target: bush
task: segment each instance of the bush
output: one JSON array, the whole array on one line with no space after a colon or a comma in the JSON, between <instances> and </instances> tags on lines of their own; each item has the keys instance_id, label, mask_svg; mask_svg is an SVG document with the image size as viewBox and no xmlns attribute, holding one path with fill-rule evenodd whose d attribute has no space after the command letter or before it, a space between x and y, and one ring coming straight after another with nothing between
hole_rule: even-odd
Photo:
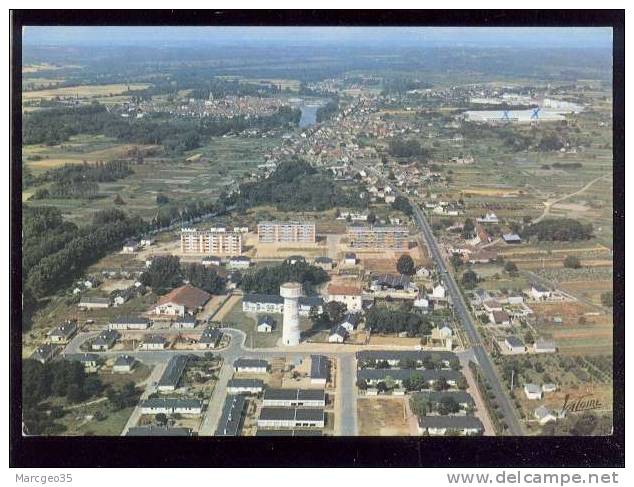
<instances>
[{"instance_id":1,"label":"bush","mask_svg":"<svg viewBox=\"0 0 634 487\"><path fill-rule=\"evenodd\" d=\"M564 259L563 264L565 268L577 269L581 267L581 263L578 257L571 255L569 255Z\"/></svg>"}]
</instances>

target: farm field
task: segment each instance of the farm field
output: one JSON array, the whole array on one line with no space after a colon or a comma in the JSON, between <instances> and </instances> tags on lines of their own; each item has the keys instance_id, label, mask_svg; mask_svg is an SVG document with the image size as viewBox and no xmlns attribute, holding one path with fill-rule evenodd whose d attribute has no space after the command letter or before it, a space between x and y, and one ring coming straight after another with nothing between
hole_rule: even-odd
<instances>
[{"instance_id":1,"label":"farm field","mask_svg":"<svg viewBox=\"0 0 634 487\"><path fill-rule=\"evenodd\" d=\"M191 198L204 198L215 199L232 184L264 161L262 154L263 145L273 143L273 139L212 138L207 145L191 153L203 155L194 162L186 162L189 154L177 159L162 159L146 156L144 164L132 166L134 174L118 181L99 184L100 198L90 200L78 199L55 199L37 200L36 205L56 206L61 209L66 219L81 224L89 220L94 211L112 207L114 195L119 195L125 203L124 209L147 219L152 218L157 210L156 195L160 193L175 201L184 201ZM73 139L68 143L50 148L38 145L26 147L24 153L26 164L35 174L68 163L80 163L84 161L107 160L130 157L137 146L130 144L118 144L107 138L82 136ZM138 146L146 152L155 152L159 146ZM33 156L40 156L42 160L32 160Z\"/></svg>"},{"instance_id":2,"label":"farm field","mask_svg":"<svg viewBox=\"0 0 634 487\"><path fill-rule=\"evenodd\" d=\"M122 83L118 84L92 85L65 87L23 92L23 98L26 102L37 99L51 99L59 96L60 97L76 96L84 98L89 98L102 96L117 95L132 90L141 90L151 86L146 83L135 83L129 84Z\"/></svg>"},{"instance_id":3,"label":"farm field","mask_svg":"<svg viewBox=\"0 0 634 487\"><path fill-rule=\"evenodd\" d=\"M535 304L531 303L530 306L533 310L536 321L535 327L545 338L552 338L556 342L558 349L561 354L575 355L580 354L590 355L611 354L612 350L613 324L612 317L608 312L600 313L594 308L581 303L569 303ZM562 324L557 324L552 321L556 316L562 319Z\"/></svg>"},{"instance_id":4,"label":"farm field","mask_svg":"<svg viewBox=\"0 0 634 487\"><path fill-rule=\"evenodd\" d=\"M394 399L365 398L357 400L357 413L359 425L359 436L410 436L409 426L406 417L404 399Z\"/></svg>"}]
</instances>

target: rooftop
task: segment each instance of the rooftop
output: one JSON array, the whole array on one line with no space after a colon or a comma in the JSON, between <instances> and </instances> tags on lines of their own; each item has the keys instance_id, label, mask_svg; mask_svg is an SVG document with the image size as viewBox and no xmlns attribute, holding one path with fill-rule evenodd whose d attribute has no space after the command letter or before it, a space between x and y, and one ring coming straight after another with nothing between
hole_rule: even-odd
<instances>
[{"instance_id":1,"label":"rooftop","mask_svg":"<svg viewBox=\"0 0 634 487\"><path fill-rule=\"evenodd\" d=\"M173 290L159 299L158 304L173 303L182 305L189 309L195 309L205 304L210 299L211 295L205 291L188 284Z\"/></svg>"}]
</instances>

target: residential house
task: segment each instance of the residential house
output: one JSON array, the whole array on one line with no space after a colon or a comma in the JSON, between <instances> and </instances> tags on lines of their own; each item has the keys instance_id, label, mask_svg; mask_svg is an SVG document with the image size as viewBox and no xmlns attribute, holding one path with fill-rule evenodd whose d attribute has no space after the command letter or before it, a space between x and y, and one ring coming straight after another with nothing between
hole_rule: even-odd
<instances>
[{"instance_id":1,"label":"residential house","mask_svg":"<svg viewBox=\"0 0 634 487\"><path fill-rule=\"evenodd\" d=\"M542 399L543 395L541 387L535 384L529 383L524 385L524 392L528 400L538 400Z\"/></svg>"},{"instance_id":2,"label":"residential house","mask_svg":"<svg viewBox=\"0 0 634 487\"><path fill-rule=\"evenodd\" d=\"M489 319L491 323L495 325L508 326L512 323L507 312L503 310L500 311L492 311L489 315Z\"/></svg>"},{"instance_id":3,"label":"residential house","mask_svg":"<svg viewBox=\"0 0 634 487\"><path fill-rule=\"evenodd\" d=\"M503 234L502 237L505 243L510 244L519 244L522 242L520 236L516 234L512 233L507 233L509 234Z\"/></svg>"},{"instance_id":4,"label":"residential house","mask_svg":"<svg viewBox=\"0 0 634 487\"><path fill-rule=\"evenodd\" d=\"M39 361L40 363L44 364L51 360L60 350L56 345L46 343L41 345L34 351L30 357L33 360Z\"/></svg>"},{"instance_id":5,"label":"residential house","mask_svg":"<svg viewBox=\"0 0 634 487\"><path fill-rule=\"evenodd\" d=\"M269 407L325 407L325 393L324 389L282 389L268 388L264 391L263 400L263 407Z\"/></svg>"},{"instance_id":6,"label":"residential house","mask_svg":"<svg viewBox=\"0 0 634 487\"><path fill-rule=\"evenodd\" d=\"M285 428L312 427L323 428L325 423L325 416L323 408L295 408L273 407L263 407L260 412L260 415L257 421L258 428Z\"/></svg>"},{"instance_id":7,"label":"residential house","mask_svg":"<svg viewBox=\"0 0 634 487\"><path fill-rule=\"evenodd\" d=\"M557 385L553 383L544 383L542 386L542 391L545 393L555 392L557 389Z\"/></svg>"},{"instance_id":8,"label":"residential house","mask_svg":"<svg viewBox=\"0 0 634 487\"><path fill-rule=\"evenodd\" d=\"M214 436L239 436L242 427L246 400L243 395L236 395L228 394L224 403L222 413Z\"/></svg>"},{"instance_id":9,"label":"residential house","mask_svg":"<svg viewBox=\"0 0 634 487\"><path fill-rule=\"evenodd\" d=\"M113 347L116 341L120 337L119 333L115 330L104 330L92 341L91 347L93 351L106 351Z\"/></svg>"},{"instance_id":10,"label":"residential house","mask_svg":"<svg viewBox=\"0 0 634 487\"><path fill-rule=\"evenodd\" d=\"M539 339L533 344L533 349L534 353L556 353L557 351L556 343L554 341Z\"/></svg>"},{"instance_id":11,"label":"residential house","mask_svg":"<svg viewBox=\"0 0 634 487\"><path fill-rule=\"evenodd\" d=\"M318 296L303 296L298 299L298 311L300 316L307 317L309 316L312 309L315 309L318 314L323 313L323 309L324 301L322 297Z\"/></svg>"},{"instance_id":12,"label":"residential house","mask_svg":"<svg viewBox=\"0 0 634 487\"><path fill-rule=\"evenodd\" d=\"M311 365L310 374L311 384L321 385L325 385L327 381L329 374L329 360L326 356L320 355L311 355Z\"/></svg>"},{"instance_id":13,"label":"residential house","mask_svg":"<svg viewBox=\"0 0 634 487\"><path fill-rule=\"evenodd\" d=\"M117 357L113 365L112 370L115 373L129 373L133 370L137 362L134 356L129 355L125 354Z\"/></svg>"},{"instance_id":14,"label":"residential house","mask_svg":"<svg viewBox=\"0 0 634 487\"><path fill-rule=\"evenodd\" d=\"M360 321L361 315L357 313L347 313L344 318L344 320L338 325L345 328L348 333L350 333L356 328Z\"/></svg>"},{"instance_id":15,"label":"residential house","mask_svg":"<svg viewBox=\"0 0 634 487\"><path fill-rule=\"evenodd\" d=\"M550 409L543 405L542 405L535 409L534 413L534 417L536 418L540 425L544 425L550 422L557 420L557 416L552 413Z\"/></svg>"},{"instance_id":16,"label":"residential house","mask_svg":"<svg viewBox=\"0 0 634 487\"><path fill-rule=\"evenodd\" d=\"M108 325L108 329L113 330L145 330L150 327L151 323L150 320L144 317L128 316L120 316L110 321Z\"/></svg>"},{"instance_id":17,"label":"residential house","mask_svg":"<svg viewBox=\"0 0 634 487\"><path fill-rule=\"evenodd\" d=\"M167 398L153 398L143 401L140 405L141 414L153 415L160 414L164 414L168 415L177 414L198 415L202 414L202 401L195 399Z\"/></svg>"},{"instance_id":18,"label":"residential house","mask_svg":"<svg viewBox=\"0 0 634 487\"><path fill-rule=\"evenodd\" d=\"M167 392L176 390L187 365L188 361L187 355L180 355L180 354L171 357L161 377L158 382L157 389L160 392Z\"/></svg>"},{"instance_id":19,"label":"residential house","mask_svg":"<svg viewBox=\"0 0 634 487\"><path fill-rule=\"evenodd\" d=\"M428 434L431 436L443 436L449 433L457 433L463 436L481 435L484 430L482 423L477 417L465 415L433 416L426 415L418 418L419 434Z\"/></svg>"},{"instance_id":20,"label":"residential house","mask_svg":"<svg viewBox=\"0 0 634 487\"><path fill-rule=\"evenodd\" d=\"M79 308L87 310L94 309L101 309L110 307L111 303L110 298L94 297L82 297L78 305Z\"/></svg>"},{"instance_id":21,"label":"residential house","mask_svg":"<svg viewBox=\"0 0 634 487\"><path fill-rule=\"evenodd\" d=\"M529 293L534 300L539 301L547 299L551 297L551 290L539 284L535 283L531 285Z\"/></svg>"},{"instance_id":22,"label":"residential house","mask_svg":"<svg viewBox=\"0 0 634 487\"><path fill-rule=\"evenodd\" d=\"M269 315L258 316L257 328L257 332L264 333L271 333L275 325L275 320Z\"/></svg>"},{"instance_id":23,"label":"residential house","mask_svg":"<svg viewBox=\"0 0 634 487\"><path fill-rule=\"evenodd\" d=\"M339 325L332 330L327 340L331 343L344 343L349 334L345 327Z\"/></svg>"},{"instance_id":24,"label":"residential house","mask_svg":"<svg viewBox=\"0 0 634 487\"><path fill-rule=\"evenodd\" d=\"M268 372L269 362L263 359L258 359L240 358L234 361L233 367L235 372L240 373L260 373L264 374Z\"/></svg>"},{"instance_id":25,"label":"residential house","mask_svg":"<svg viewBox=\"0 0 634 487\"><path fill-rule=\"evenodd\" d=\"M334 284L330 283L327 289L327 296L326 301L329 302L333 301L340 302L346 305L349 312L358 312L362 310L362 291L360 287L355 285Z\"/></svg>"},{"instance_id":26,"label":"residential house","mask_svg":"<svg viewBox=\"0 0 634 487\"><path fill-rule=\"evenodd\" d=\"M171 327L177 329L194 329L197 323L195 317L190 315L186 315L182 317L178 317L171 322Z\"/></svg>"},{"instance_id":27,"label":"residential house","mask_svg":"<svg viewBox=\"0 0 634 487\"><path fill-rule=\"evenodd\" d=\"M526 353L526 348L524 344L520 339L515 336L506 336L504 343L509 353L514 354L521 354Z\"/></svg>"},{"instance_id":28,"label":"residential house","mask_svg":"<svg viewBox=\"0 0 634 487\"><path fill-rule=\"evenodd\" d=\"M208 349L211 348L217 348L221 340L223 335L219 328L214 327L210 325L211 326L206 327L198 341L198 348Z\"/></svg>"},{"instance_id":29,"label":"residential house","mask_svg":"<svg viewBox=\"0 0 634 487\"><path fill-rule=\"evenodd\" d=\"M76 322L72 321L67 321L59 325L47 334L49 339L52 343L68 343L77 332L78 328Z\"/></svg>"},{"instance_id":30,"label":"residential house","mask_svg":"<svg viewBox=\"0 0 634 487\"><path fill-rule=\"evenodd\" d=\"M260 394L264 388L264 384L262 380L258 379L241 379L233 378L228 381L227 388L227 394Z\"/></svg>"},{"instance_id":31,"label":"residential house","mask_svg":"<svg viewBox=\"0 0 634 487\"><path fill-rule=\"evenodd\" d=\"M329 271L333 269L334 265L334 261L330 258L326 256L320 256L315 258L314 265L323 269L324 270Z\"/></svg>"},{"instance_id":32,"label":"residential house","mask_svg":"<svg viewBox=\"0 0 634 487\"><path fill-rule=\"evenodd\" d=\"M95 354L91 353L84 353L72 356L71 359L79 362L83 365L85 373L92 373L97 372L98 368L99 356Z\"/></svg>"},{"instance_id":33,"label":"residential house","mask_svg":"<svg viewBox=\"0 0 634 487\"><path fill-rule=\"evenodd\" d=\"M140 350L150 351L155 350L164 350L168 343L168 340L164 336L160 335L145 335L142 342L139 346Z\"/></svg>"},{"instance_id":34,"label":"residential house","mask_svg":"<svg viewBox=\"0 0 634 487\"><path fill-rule=\"evenodd\" d=\"M173 290L160 298L157 304L154 308L154 314L161 316L178 316L183 317L187 314L193 314L200 310L209 300L211 295L203 290L188 284Z\"/></svg>"},{"instance_id":35,"label":"residential house","mask_svg":"<svg viewBox=\"0 0 634 487\"><path fill-rule=\"evenodd\" d=\"M133 253L137 251L139 247L139 243L135 240L133 239L129 239L124 242L122 249L122 253Z\"/></svg>"}]
</instances>

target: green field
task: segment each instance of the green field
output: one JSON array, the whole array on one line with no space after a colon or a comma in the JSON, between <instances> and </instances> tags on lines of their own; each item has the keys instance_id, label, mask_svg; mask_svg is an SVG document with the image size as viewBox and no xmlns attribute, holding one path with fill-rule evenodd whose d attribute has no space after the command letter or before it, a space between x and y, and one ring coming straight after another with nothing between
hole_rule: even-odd
<instances>
[{"instance_id":1,"label":"green field","mask_svg":"<svg viewBox=\"0 0 634 487\"><path fill-rule=\"evenodd\" d=\"M146 218L152 218L157 210L156 195L160 193L177 202L195 198L215 200L223 191L264 162L263 153L268 147L280 142L276 139L218 137L210 140L204 146L177 157L146 156L142 165L133 165L134 174L124 179L113 182L99 184L101 198L91 200L77 199L54 200L50 199L27 202L28 204L56 206L61 209L66 219L82 225L95 211L112 207L114 196L118 194L125 202L124 209ZM46 147L41 145L25 147L23 151L24 164L35 174L68 163L79 163L83 161L108 160L129 157L128 152L138 146L120 143L101 136L79 136L60 146ZM201 154L193 163L185 159ZM154 147L139 146L148 150L158 150ZM28 188L28 194L32 194L35 188ZM39 156L42 160L33 160L33 156Z\"/></svg>"}]
</instances>

